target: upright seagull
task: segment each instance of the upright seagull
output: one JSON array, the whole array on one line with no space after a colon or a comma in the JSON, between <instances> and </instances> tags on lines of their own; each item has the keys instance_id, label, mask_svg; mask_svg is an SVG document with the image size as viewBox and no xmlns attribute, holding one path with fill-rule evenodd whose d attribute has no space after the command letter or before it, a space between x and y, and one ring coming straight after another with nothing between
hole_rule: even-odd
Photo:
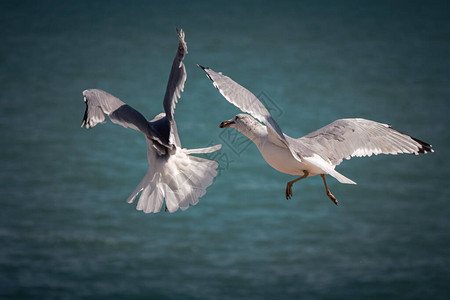
<instances>
[{"instance_id":1,"label":"upright seagull","mask_svg":"<svg viewBox=\"0 0 450 300\"><path fill-rule=\"evenodd\" d=\"M178 33L179 46L173 62L163 103L164 112L157 115L150 122L140 113L117 98L106 92L98 89L90 89L83 92L86 109L81 127L91 128L100 123L105 123L105 113L109 116L110 120L114 123L137 130L143 133L147 142L147 153L149 165L149 171L126 201L131 204L137 196L141 192L137 206L137 210L141 210L146 213L159 212L165 199L165 208L170 212L175 212L179 207L183 210L198 203L198 199L206 193L206 188L213 183L213 179L217 174L218 163L213 161L193 156L189 154L213 152L221 148L221 145L198 149L182 149L174 116L174 109L182 91L187 77L185 67L182 61L187 51L184 33L182 29Z\"/></svg>"},{"instance_id":2,"label":"upright seagull","mask_svg":"<svg viewBox=\"0 0 450 300\"><path fill-rule=\"evenodd\" d=\"M393 129L388 125L360 118L346 119L340 119L303 137L295 139L284 134L269 112L259 100L249 91L228 77L209 68L199 66L207 73L207 77L212 80L213 84L226 99L244 112L253 115L239 114L233 118L220 124L220 128L231 127L236 129L255 143L267 163L276 170L291 175L301 175L301 177L288 182L285 191L286 200L293 196L292 187L294 183L309 176L320 174L323 180L327 196L337 205L337 200L329 190L324 176L328 174L337 179L340 183L355 184L355 182L339 173L334 168L344 160L353 157L370 156L374 154L421 153L434 152L430 145L417 139Z\"/></svg>"}]
</instances>

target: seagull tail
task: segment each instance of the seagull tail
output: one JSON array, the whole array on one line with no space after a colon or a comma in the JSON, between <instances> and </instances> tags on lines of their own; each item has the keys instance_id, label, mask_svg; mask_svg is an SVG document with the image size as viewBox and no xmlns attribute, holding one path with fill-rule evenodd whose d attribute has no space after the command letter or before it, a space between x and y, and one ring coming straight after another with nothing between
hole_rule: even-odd
<instances>
[{"instance_id":1,"label":"seagull tail","mask_svg":"<svg viewBox=\"0 0 450 300\"><path fill-rule=\"evenodd\" d=\"M336 179L341 183L348 184L357 184L354 181L346 177L338 172L334 170L331 170L327 173Z\"/></svg>"},{"instance_id":2,"label":"seagull tail","mask_svg":"<svg viewBox=\"0 0 450 300\"><path fill-rule=\"evenodd\" d=\"M214 161L189 155L191 153L207 153L218 150L217 146L205 148L189 150L180 148L166 160L160 162L158 166L152 165L145 176L127 200L128 203L132 203L141 192L136 208L137 210L141 210L146 213L156 213L160 211L165 200L166 209L171 213L177 211L178 209L185 210L190 206L196 205L201 197L206 194L206 190L213 182L214 178L217 174L218 163ZM194 151L203 151L211 150L208 152L191 152Z\"/></svg>"},{"instance_id":3,"label":"seagull tail","mask_svg":"<svg viewBox=\"0 0 450 300\"><path fill-rule=\"evenodd\" d=\"M334 169L334 166L327 162L318 155L314 155L310 157L303 157L304 160L314 165L324 171L324 173L328 174L336 179L340 182L346 184L356 184L356 182L355 182L341 174Z\"/></svg>"}]
</instances>

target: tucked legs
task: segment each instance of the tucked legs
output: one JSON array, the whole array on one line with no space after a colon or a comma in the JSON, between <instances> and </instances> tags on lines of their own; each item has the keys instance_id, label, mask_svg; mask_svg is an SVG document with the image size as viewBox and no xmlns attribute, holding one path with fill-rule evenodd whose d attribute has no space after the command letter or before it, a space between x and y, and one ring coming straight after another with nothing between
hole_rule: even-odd
<instances>
[{"instance_id":1,"label":"tucked legs","mask_svg":"<svg viewBox=\"0 0 450 300\"><path fill-rule=\"evenodd\" d=\"M288 182L286 187L285 196L286 194L286 199L290 199L291 198L293 194L292 189L292 185L296 182L307 177L308 177L309 173L308 171L304 170L304 175L294 180Z\"/></svg>"},{"instance_id":2,"label":"tucked legs","mask_svg":"<svg viewBox=\"0 0 450 300\"><path fill-rule=\"evenodd\" d=\"M325 178L325 174L320 174L323 180L325 187L327 196L332 200L335 205L338 205L338 202L334 196L329 190L327 186L326 180Z\"/></svg>"}]
</instances>

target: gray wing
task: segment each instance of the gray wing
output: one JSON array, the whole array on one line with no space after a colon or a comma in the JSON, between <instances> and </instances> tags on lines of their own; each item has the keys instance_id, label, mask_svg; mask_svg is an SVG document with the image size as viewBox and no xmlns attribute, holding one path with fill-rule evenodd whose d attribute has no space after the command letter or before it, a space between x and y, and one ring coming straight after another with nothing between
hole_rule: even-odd
<instances>
[{"instance_id":1,"label":"gray wing","mask_svg":"<svg viewBox=\"0 0 450 300\"><path fill-rule=\"evenodd\" d=\"M408 153L417 154L421 153L434 152L430 145L417 139L393 129L388 125L364 119L341 119L335 121L328 125L296 140L295 141L325 159L327 159L334 165L339 165L344 159L349 159L352 157L368 156L380 154L389 154ZM296 142L291 141L291 145Z\"/></svg>"},{"instance_id":2,"label":"gray wing","mask_svg":"<svg viewBox=\"0 0 450 300\"><path fill-rule=\"evenodd\" d=\"M91 128L95 126L99 123L106 123L105 113L113 123L121 125L126 128L131 128L140 131L150 139L157 143L156 147L160 150L164 148L171 148L169 145L167 140L154 128L149 123L142 114L112 95L102 90L96 89L91 89L83 91L84 101L86 104L86 108L81 127Z\"/></svg>"},{"instance_id":3,"label":"gray wing","mask_svg":"<svg viewBox=\"0 0 450 300\"><path fill-rule=\"evenodd\" d=\"M185 33L181 28L178 33L178 37L179 43L177 52L173 62L167 86L163 104L167 119L168 119L171 124L171 142L181 147L176 125L175 121L173 117L175 107L178 100L181 96L187 76L185 66L183 62L184 56L188 53L187 49L187 45L185 41Z\"/></svg>"},{"instance_id":4,"label":"gray wing","mask_svg":"<svg viewBox=\"0 0 450 300\"><path fill-rule=\"evenodd\" d=\"M106 121L105 114L109 115L114 111L126 104L119 99L108 93L98 89L91 89L83 91L84 101L86 104L86 108L83 120L82 121L81 127L86 126L86 128L91 128L95 126L99 123L105 123Z\"/></svg>"},{"instance_id":5,"label":"gray wing","mask_svg":"<svg viewBox=\"0 0 450 300\"><path fill-rule=\"evenodd\" d=\"M257 97L248 90L234 81L229 77L216 72L209 68L198 65L207 73L207 77L213 82L214 87L216 87L226 100L236 106L244 112L248 113L266 125L268 129L272 130L275 134L277 138L287 145L286 139L280 128L264 105L260 101Z\"/></svg>"}]
</instances>

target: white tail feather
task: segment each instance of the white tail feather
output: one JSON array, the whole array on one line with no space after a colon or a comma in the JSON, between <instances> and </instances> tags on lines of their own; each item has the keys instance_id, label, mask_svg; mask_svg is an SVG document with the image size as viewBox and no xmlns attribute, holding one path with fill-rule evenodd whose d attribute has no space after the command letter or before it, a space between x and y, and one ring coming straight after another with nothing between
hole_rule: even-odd
<instances>
[{"instance_id":1,"label":"white tail feather","mask_svg":"<svg viewBox=\"0 0 450 300\"><path fill-rule=\"evenodd\" d=\"M339 182L347 184L355 184L357 183L348 178L338 172L334 170L329 170L328 174L337 179Z\"/></svg>"},{"instance_id":2,"label":"white tail feather","mask_svg":"<svg viewBox=\"0 0 450 300\"><path fill-rule=\"evenodd\" d=\"M196 205L201 197L206 194L206 188L212 184L214 178L217 174L218 163L210 160L189 155L189 153L208 153L220 149L220 144L212 147L188 150L189 149L179 149L165 161L161 162L159 166L152 165L145 176L126 201L131 204L141 191L137 206L137 210L141 210L147 213L155 213L160 211L165 200L166 205L168 212L174 212L179 209L185 210L191 205ZM205 150L209 152L193 152Z\"/></svg>"},{"instance_id":3,"label":"white tail feather","mask_svg":"<svg viewBox=\"0 0 450 300\"><path fill-rule=\"evenodd\" d=\"M355 182L336 171L334 170L334 166L329 163L319 156L318 155L314 155L311 157L305 157L303 158L306 162L310 163L324 171L324 173L328 174L338 180L339 182L347 184L356 184Z\"/></svg>"}]
</instances>

